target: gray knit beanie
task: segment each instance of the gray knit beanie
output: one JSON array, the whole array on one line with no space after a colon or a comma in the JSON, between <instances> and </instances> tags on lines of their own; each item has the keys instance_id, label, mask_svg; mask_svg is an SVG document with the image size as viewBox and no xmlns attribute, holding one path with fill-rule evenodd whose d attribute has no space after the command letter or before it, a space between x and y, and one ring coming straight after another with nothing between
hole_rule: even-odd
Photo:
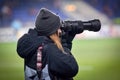
<instances>
[{"instance_id":1,"label":"gray knit beanie","mask_svg":"<svg viewBox=\"0 0 120 80\"><path fill-rule=\"evenodd\" d=\"M41 8L41 9L37 16L35 23L35 28L40 35L48 36L56 32L59 27L60 29L60 20L59 16L56 15L56 14L45 8Z\"/></svg>"}]
</instances>

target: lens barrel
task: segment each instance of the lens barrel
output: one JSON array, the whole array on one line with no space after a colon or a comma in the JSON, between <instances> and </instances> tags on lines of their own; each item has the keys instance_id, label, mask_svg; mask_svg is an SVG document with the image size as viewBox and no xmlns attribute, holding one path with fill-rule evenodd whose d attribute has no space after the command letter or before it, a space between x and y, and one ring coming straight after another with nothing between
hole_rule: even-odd
<instances>
[{"instance_id":1,"label":"lens barrel","mask_svg":"<svg viewBox=\"0 0 120 80\"><path fill-rule=\"evenodd\" d=\"M101 24L100 20L96 19L92 20L91 20L87 22L82 22L83 24L84 30L87 30L96 32L100 30L101 28Z\"/></svg>"}]
</instances>

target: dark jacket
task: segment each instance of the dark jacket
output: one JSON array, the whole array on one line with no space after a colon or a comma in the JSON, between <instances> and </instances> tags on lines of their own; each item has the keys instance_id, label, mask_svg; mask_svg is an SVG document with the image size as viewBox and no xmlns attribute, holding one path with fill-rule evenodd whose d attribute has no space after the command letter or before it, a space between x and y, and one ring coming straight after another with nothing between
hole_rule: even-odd
<instances>
[{"instance_id":1,"label":"dark jacket","mask_svg":"<svg viewBox=\"0 0 120 80\"><path fill-rule=\"evenodd\" d=\"M72 80L72 76L73 77L77 74L78 70L78 66L76 61L75 59L70 52L70 49L65 46L63 46L66 53L67 53L69 54L65 54L57 48L57 47L53 42L52 40L47 37L43 36L38 36L37 32L35 31L37 30L31 29L30 29L28 33L23 35L18 41L17 48L18 55L23 58L24 58L25 64L25 66L27 66L35 70L36 70L36 64L37 60L36 62L37 55L36 53L39 46L43 45L42 58L42 64L43 62L42 68L43 68L48 64L49 75L50 75L51 80L55 80L55 75L57 79L58 80Z\"/></svg>"}]
</instances>

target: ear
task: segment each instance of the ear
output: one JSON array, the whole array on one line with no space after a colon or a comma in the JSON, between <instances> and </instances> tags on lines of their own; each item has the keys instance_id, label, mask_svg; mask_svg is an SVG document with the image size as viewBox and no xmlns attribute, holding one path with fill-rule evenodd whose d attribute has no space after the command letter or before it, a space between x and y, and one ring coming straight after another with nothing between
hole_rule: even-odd
<instances>
[{"instance_id":1,"label":"ear","mask_svg":"<svg viewBox=\"0 0 120 80\"><path fill-rule=\"evenodd\" d=\"M60 36L61 36L62 32L61 29L58 29L57 31L57 35Z\"/></svg>"}]
</instances>

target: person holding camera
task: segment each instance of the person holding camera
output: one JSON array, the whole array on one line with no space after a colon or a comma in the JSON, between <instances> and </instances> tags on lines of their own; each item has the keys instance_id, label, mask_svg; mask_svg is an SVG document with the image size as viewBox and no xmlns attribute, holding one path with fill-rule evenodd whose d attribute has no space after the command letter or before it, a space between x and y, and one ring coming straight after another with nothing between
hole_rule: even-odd
<instances>
[{"instance_id":1,"label":"person holding camera","mask_svg":"<svg viewBox=\"0 0 120 80\"><path fill-rule=\"evenodd\" d=\"M78 72L79 68L77 63L74 57L71 52L72 42L73 39L75 35L75 33L71 34L67 32L63 35L61 28L61 22L60 17L56 15L56 14L45 8L41 8L36 18L35 24L35 28L33 29L29 29L28 33L24 34L18 41L17 46L17 52L20 57L24 59L24 66L25 80L73 80L73 78Z\"/></svg>"}]
</instances>

